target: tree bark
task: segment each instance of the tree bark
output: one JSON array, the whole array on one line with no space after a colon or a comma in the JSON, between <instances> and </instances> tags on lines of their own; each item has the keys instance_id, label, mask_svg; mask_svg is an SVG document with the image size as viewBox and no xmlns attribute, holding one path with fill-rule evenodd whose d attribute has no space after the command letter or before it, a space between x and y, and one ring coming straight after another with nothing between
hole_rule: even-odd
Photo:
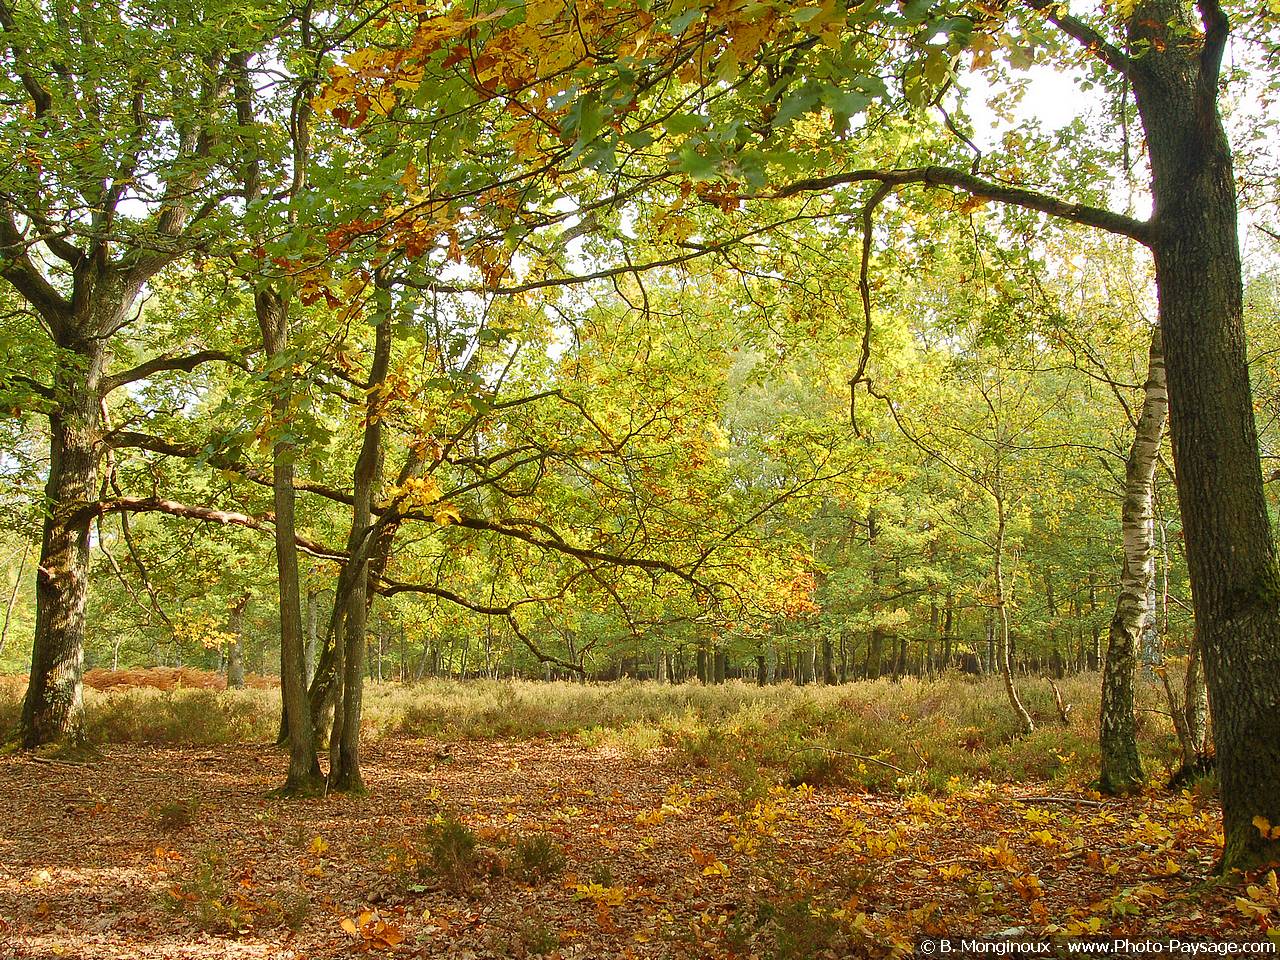
<instances>
[{"instance_id":1,"label":"tree bark","mask_svg":"<svg viewBox=\"0 0 1280 960\"><path fill-rule=\"evenodd\" d=\"M20 738L25 749L60 740L80 722L83 700L82 686L85 608L89 578L89 519L73 515L75 509L95 499L100 457L102 395L100 385L106 354L99 340L86 338L59 345L72 354L60 363L56 377L61 402L50 414L50 466L46 484L42 541L36 580L36 618L29 683L23 703Z\"/></svg>"},{"instance_id":2,"label":"tree bark","mask_svg":"<svg viewBox=\"0 0 1280 960\"><path fill-rule=\"evenodd\" d=\"M377 537L372 524L372 505L382 474L382 390L389 366L392 340L389 304L376 306L381 315L376 328L362 443L353 474L353 510L348 542L348 559L343 579L345 583L341 699L341 709L335 709L335 729L331 744L331 756L337 761L330 771L330 789L363 793L364 786L360 769L359 747L369 604L369 579L370 557L377 545L370 540ZM385 288L379 288L379 299L385 294Z\"/></svg>"},{"instance_id":3,"label":"tree bark","mask_svg":"<svg viewBox=\"0 0 1280 960\"><path fill-rule=\"evenodd\" d=\"M295 443L287 435L292 393L292 374L287 360L288 342L287 301L273 289L263 289L255 294L255 308L268 362L279 364L272 374L271 410L274 423L283 431L274 442L272 480L275 515L275 539L280 617L282 722L289 746L290 760L283 792L288 795L317 793L323 784L316 751L306 694L299 566L296 540L294 470Z\"/></svg>"},{"instance_id":4,"label":"tree bark","mask_svg":"<svg viewBox=\"0 0 1280 960\"><path fill-rule=\"evenodd\" d=\"M233 638L227 651L227 689L243 689L245 685L245 672L241 638L242 636L243 616L250 598L247 593L233 602L228 615L227 631Z\"/></svg>"},{"instance_id":5,"label":"tree bark","mask_svg":"<svg viewBox=\"0 0 1280 960\"><path fill-rule=\"evenodd\" d=\"M997 510L997 527L993 550L993 575L995 591L995 624L997 632L999 667L1007 697L1024 733L1031 734L1035 729L1033 720L1021 701L1014 682L1012 666L1012 656L1003 564L1007 521L1000 466L997 461L992 491Z\"/></svg>"},{"instance_id":6,"label":"tree bark","mask_svg":"<svg viewBox=\"0 0 1280 960\"><path fill-rule=\"evenodd\" d=\"M1144 400L1126 465L1122 515L1123 561L1116 607L1110 626L1103 676L1100 715L1100 790L1114 795L1139 790L1145 778L1136 739L1135 688L1137 657L1140 641L1154 612L1149 604L1155 582L1154 543L1154 479L1168 408L1168 399L1161 336L1159 329L1152 333Z\"/></svg>"},{"instance_id":7,"label":"tree bark","mask_svg":"<svg viewBox=\"0 0 1280 960\"><path fill-rule=\"evenodd\" d=\"M1130 74L1150 153L1155 230L1152 242L1169 387L1171 431L1190 580L1210 702L1223 808L1223 869L1246 869L1280 859L1280 840L1266 838L1252 821L1259 817L1280 825L1280 575L1265 499L1247 364L1234 164L1217 105L1219 71L1230 24L1215 2L1202 3L1203 23L1196 23L1189 8L1176 0L1149 0L1138 5L1129 23L1130 46L1137 51Z\"/></svg>"}]
</instances>

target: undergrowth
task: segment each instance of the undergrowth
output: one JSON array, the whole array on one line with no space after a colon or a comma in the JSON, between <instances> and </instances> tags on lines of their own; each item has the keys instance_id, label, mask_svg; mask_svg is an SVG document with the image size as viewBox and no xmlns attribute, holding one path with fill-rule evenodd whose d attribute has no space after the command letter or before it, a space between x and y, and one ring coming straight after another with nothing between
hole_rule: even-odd
<instances>
[{"instance_id":1,"label":"undergrowth","mask_svg":"<svg viewBox=\"0 0 1280 960\"><path fill-rule=\"evenodd\" d=\"M577 737L585 747L640 755L658 752L675 761L744 775L747 770L765 771L774 782L948 792L956 781L1042 781L1081 785L1094 777L1097 766L1098 675L1082 673L1058 684L1074 708L1070 727L1059 724L1049 682L1035 677L1019 680L1020 693L1038 725L1035 734L1021 736L998 679L951 674L937 680L881 680L834 686L760 686L738 681L715 685L633 682L579 684L566 682L434 680L412 685L369 684L364 701L364 736L370 740L393 735L444 741ZM212 745L273 741L278 726L279 690L86 690L84 732L93 743L160 743ZM1139 743L1155 779L1167 777L1176 760L1176 746L1157 685L1140 682ZM0 678L0 731L15 728L23 689L17 678Z\"/></svg>"}]
</instances>

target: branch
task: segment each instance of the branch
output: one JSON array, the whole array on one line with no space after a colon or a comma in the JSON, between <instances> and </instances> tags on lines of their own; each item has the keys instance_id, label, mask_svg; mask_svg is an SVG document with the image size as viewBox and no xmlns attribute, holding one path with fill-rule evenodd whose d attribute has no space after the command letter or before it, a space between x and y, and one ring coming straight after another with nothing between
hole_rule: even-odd
<instances>
[{"instance_id":1,"label":"branch","mask_svg":"<svg viewBox=\"0 0 1280 960\"><path fill-rule=\"evenodd\" d=\"M853 376L849 379L849 407L850 423L855 437L861 437L856 415L856 387L864 381L871 351L872 315L869 274L873 235L873 219L875 210L891 191L891 184L880 183L864 207L862 218L863 231L860 262L859 289L864 319L864 327L858 365Z\"/></svg>"},{"instance_id":2,"label":"branch","mask_svg":"<svg viewBox=\"0 0 1280 960\"><path fill-rule=\"evenodd\" d=\"M952 168L941 165L893 170L857 170L794 181L781 187L771 195L775 198L782 198L805 192L817 192L855 183L877 183L892 188L915 184L930 186L950 186L980 198L1022 207L1133 239L1145 245L1149 244L1152 236L1151 224L1108 210L1066 201L1040 192L996 182Z\"/></svg>"},{"instance_id":3,"label":"branch","mask_svg":"<svg viewBox=\"0 0 1280 960\"><path fill-rule=\"evenodd\" d=\"M571 556L584 561L593 561L642 569L655 573L669 573L689 583L696 588L704 588L703 584L683 568L663 560L639 557L629 557L588 548L576 547L564 541L553 533L551 539L545 539L513 525L520 522L533 523L546 530L545 525L531 521L508 520L497 522L463 515L455 525L468 529L490 532L520 540L534 546ZM433 515L406 513L404 518L435 522Z\"/></svg>"},{"instance_id":4,"label":"branch","mask_svg":"<svg viewBox=\"0 0 1280 960\"><path fill-rule=\"evenodd\" d=\"M158 497L118 497L113 499L84 504L72 512L67 519L68 524L76 525L113 512L156 512L183 518L228 525L234 525L262 531L273 531L275 518L271 513L261 517L232 511L187 504ZM346 555L299 535L294 536L299 548L310 555L329 560L344 560Z\"/></svg>"},{"instance_id":5,"label":"branch","mask_svg":"<svg viewBox=\"0 0 1280 960\"><path fill-rule=\"evenodd\" d=\"M1226 42L1230 31L1230 22L1218 0L1197 0L1196 4L1201 16L1205 32L1204 44L1200 56L1200 72L1197 82L1197 101L1203 117L1212 116L1212 111L1217 98L1217 89Z\"/></svg>"},{"instance_id":6,"label":"branch","mask_svg":"<svg viewBox=\"0 0 1280 960\"><path fill-rule=\"evenodd\" d=\"M5 375L8 381L22 385L44 399L53 400L57 397L54 389L27 375L18 373L9 373Z\"/></svg>"},{"instance_id":7,"label":"branch","mask_svg":"<svg viewBox=\"0 0 1280 960\"><path fill-rule=\"evenodd\" d=\"M244 368L245 364L243 358L215 350L204 350L193 354L177 357L165 355L155 357L132 368L103 378L103 394L109 393L120 387L149 377L159 372L174 370L190 372L196 367L208 362L225 362Z\"/></svg>"},{"instance_id":8,"label":"branch","mask_svg":"<svg viewBox=\"0 0 1280 960\"><path fill-rule=\"evenodd\" d=\"M20 80L34 103L36 119L43 117L52 107L52 97L47 88L40 83L35 73L19 65L18 70ZM6 35L12 35L15 31L14 9L7 0L0 0L0 26ZM20 64L27 54L26 50L10 39L8 43L16 61Z\"/></svg>"},{"instance_id":9,"label":"branch","mask_svg":"<svg viewBox=\"0 0 1280 960\"><path fill-rule=\"evenodd\" d=\"M104 441L113 449L134 448L183 459L204 459L211 467L233 473L250 482L269 487L274 483L271 477L252 465L228 458L213 450L193 444L183 444L161 437L130 431L119 430L108 433ZM354 502L352 495L338 489L321 484L295 480L294 489L301 492L311 493L342 504L350 505ZM375 506L374 513L380 513L380 509Z\"/></svg>"},{"instance_id":10,"label":"branch","mask_svg":"<svg viewBox=\"0 0 1280 960\"><path fill-rule=\"evenodd\" d=\"M1117 46L1105 38L1097 29L1081 20L1064 12L1067 6L1059 0L1026 0L1027 5L1033 9L1044 14L1049 21L1077 42L1089 52L1121 74L1128 75L1132 63L1124 52Z\"/></svg>"},{"instance_id":11,"label":"branch","mask_svg":"<svg viewBox=\"0 0 1280 960\"><path fill-rule=\"evenodd\" d=\"M5 202L0 207L0 274L49 324L58 335L63 334L71 305L46 279L27 253L27 241L15 223L12 208Z\"/></svg>"},{"instance_id":12,"label":"branch","mask_svg":"<svg viewBox=\"0 0 1280 960\"><path fill-rule=\"evenodd\" d=\"M579 664L566 661L548 654L544 654L523 631L514 616L508 616L508 623L513 632L520 640L540 662L557 664L582 676L585 675L585 668Z\"/></svg>"},{"instance_id":13,"label":"branch","mask_svg":"<svg viewBox=\"0 0 1280 960\"><path fill-rule=\"evenodd\" d=\"M545 653L521 630L513 614L519 606L544 602L557 597L534 597L522 599L500 606L487 605L471 601L450 590L425 584L407 583L381 578L378 591L384 598L403 592L419 593L443 599L469 610L487 616L498 616L506 618L513 632L533 655L541 662L554 664L581 674L585 671L579 665Z\"/></svg>"}]
</instances>

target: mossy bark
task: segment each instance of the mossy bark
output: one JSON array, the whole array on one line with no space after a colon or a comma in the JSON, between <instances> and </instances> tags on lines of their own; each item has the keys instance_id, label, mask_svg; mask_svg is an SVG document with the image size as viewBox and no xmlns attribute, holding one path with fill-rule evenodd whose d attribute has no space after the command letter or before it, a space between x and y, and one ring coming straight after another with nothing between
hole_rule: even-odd
<instances>
[{"instance_id":1,"label":"mossy bark","mask_svg":"<svg viewBox=\"0 0 1280 960\"><path fill-rule=\"evenodd\" d=\"M1230 27L1216 3L1201 4L1201 20L1180 0L1149 0L1138 4L1129 23L1130 77L1149 148L1154 205L1152 241L1169 388L1171 431L1187 560L1210 703L1223 809L1224 849L1221 867L1246 869L1280 860L1280 840L1269 839L1253 824L1256 817L1280 825L1280 577L1265 497L1247 363L1235 180L1231 150L1217 107L1220 66Z\"/></svg>"}]
</instances>

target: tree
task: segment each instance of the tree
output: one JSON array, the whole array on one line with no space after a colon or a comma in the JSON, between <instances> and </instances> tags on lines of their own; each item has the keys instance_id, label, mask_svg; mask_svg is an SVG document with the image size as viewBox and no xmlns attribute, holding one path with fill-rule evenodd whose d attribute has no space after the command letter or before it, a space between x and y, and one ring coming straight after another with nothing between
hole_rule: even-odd
<instances>
[{"instance_id":1,"label":"tree","mask_svg":"<svg viewBox=\"0 0 1280 960\"><path fill-rule=\"evenodd\" d=\"M606 170L616 166L615 147L670 151L672 167L694 179L727 181L716 196L825 194L858 184L870 186L861 223L864 250L870 249L872 215L890 193L914 186L953 190L1127 237L1146 246L1153 255L1167 367L1174 453L1196 616L1209 687L1224 805L1224 868L1248 867L1280 858L1280 844L1254 827L1255 817L1280 823L1280 575L1264 496L1243 335L1242 287L1232 155L1219 110L1220 67L1231 24L1218 0L1138 0L1089 21L1045 0L1025 0L996 7L917 3L888 13L875 6L806 8L760 5L622 7L583 26L571 15L517 38L515 23L498 23L488 40L440 58L446 64L469 61L482 97L499 99L553 77L546 101L535 97L530 112L575 141L575 156ZM963 50L987 65L1004 44L1016 56L1085 64L1108 89L1132 89L1147 143L1153 216L1148 222L1105 208L1105 193L1074 169L1057 174L1061 195L1027 184L1013 158L991 176L992 158L971 151L967 168L930 162L928 149L952 158L955 151L926 143L922 164L903 167L894 160L923 152L874 143L896 115L918 115L940 104ZM587 61L557 61L557 73L539 74L547 59L534 40L553 36L559 28L582 37ZM685 91L640 109L643 82L679 62ZM818 139L798 118L825 111L833 120L836 138ZM884 122L863 124L852 148L842 143L859 113ZM446 37L413 47L415 63L427 62ZM853 390L869 380L866 349L851 379ZM874 67L890 55L897 58L890 84ZM645 41L634 47L638 19L645 21ZM809 161L829 172L802 175ZM475 17L447 40L479 26ZM964 150L974 142L959 132ZM549 96L568 87L571 97Z\"/></svg>"},{"instance_id":2,"label":"tree","mask_svg":"<svg viewBox=\"0 0 1280 960\"><path fill-rule=\"evenodd\" d=\"M222 136L229 122L227 61L232 39L227 30L194 27L188 11L159 3L128 10L86 5L69 12L40 3L0 6L7 102L23 106L8 112L0 132L7 155L23 158L0 187L0 274L27 303L54 347L47 381L16 374L49 415L49 468L45 489L45 521L37 571L37 613L29 684L23 708L20 738L26 748L57 740L77 721L81 700L85 606L89 577L89 531L104 443L103 404L113 392L169 371L189 371L206 362L235 359L215 349L158 354L126 369L112 369L139 317L138 301L155 275L195 248L226 197L224 184L210 184L210 175L225 158ZM211 8L200 20L215 24L220 19Z\"/></svg>"},{"instance_id":3,"label":"tree","mask_svg":"<svg viewBox=\"0 0 1280 960\"><path fill-rule=\"evenodd\" d=\"M1134 687L1140 638L1156 615L1149 602L1154 590L1155 576L1154 482L1168 405L1160 332L1152 334L1148 372L1143 401L1125 471L1125 485L1122 514L1124 558L1115 613L1111 621L1104 670L1100 716L1100 788L1107 793L1124 793L1139 789L1145 778L1137 746Z\"/></svg>"}]
</instances>

